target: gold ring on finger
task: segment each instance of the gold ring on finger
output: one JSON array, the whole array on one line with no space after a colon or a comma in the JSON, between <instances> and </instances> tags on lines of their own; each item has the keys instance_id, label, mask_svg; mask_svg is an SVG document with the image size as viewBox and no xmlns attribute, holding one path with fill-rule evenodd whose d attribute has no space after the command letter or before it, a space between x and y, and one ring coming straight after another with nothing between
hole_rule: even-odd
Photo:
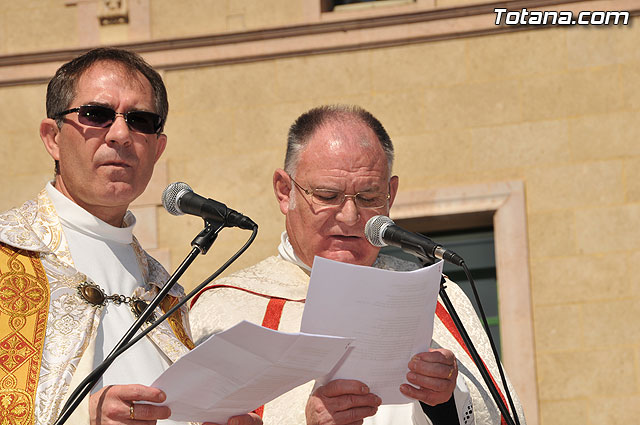
<instances>
[{"instance_id":1,"label":"gold ring on finger","mask_svg":"<svg viewBox=\"0 0 640 425\"><path fill-rule=\"evenodd\" d=\"M134 410L135 405L133 402L130 406L129 411L129 416L131 420L135 420L135 408Z\"/></svg>"},{"instance_id":2,"label":"gold ring on finger","mask_svg":"<svg viewBox=\"0 0 640 425\"><path fill-rule=\"evenodd\" d=\"M456 367L452 367L447 377L447 379L450 379L452 376L454 372L455 368Z\"/></svg>"}]
</instances>

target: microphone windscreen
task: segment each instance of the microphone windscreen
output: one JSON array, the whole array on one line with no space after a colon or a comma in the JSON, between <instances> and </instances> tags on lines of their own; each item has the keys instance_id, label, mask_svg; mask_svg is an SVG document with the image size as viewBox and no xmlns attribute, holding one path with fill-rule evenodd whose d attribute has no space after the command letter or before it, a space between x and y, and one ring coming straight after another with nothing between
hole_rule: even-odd
<instances>
[{"instance_id":1,"label":"microphone windscreen","mask_svg":"<svg viewBox=\"0 0 640 425\"><path fill-rule=\"evenodd\" d=\"M179 209L178 203L179 199L186 192L193 192L192 188L187 184L183 182L175 182L168 185L164 190L162 196L162 203L164 207L170 214L178 216L185 213Z\"/></svg>"},{"instance_id":2,"label":"microphone windscreen","mask_svg":"<svg viewBox=\"0 0 640 425\"><path fill-rule=\"evenodd\" d=\"M365 236L370 243L374 246L378 247L382 247L388 245L383 241L382 234L383 230L389 225L393 225L395 223L389 217L381 215L377 215L368 220L365 226Z\"/></svg>"}]
</instances>

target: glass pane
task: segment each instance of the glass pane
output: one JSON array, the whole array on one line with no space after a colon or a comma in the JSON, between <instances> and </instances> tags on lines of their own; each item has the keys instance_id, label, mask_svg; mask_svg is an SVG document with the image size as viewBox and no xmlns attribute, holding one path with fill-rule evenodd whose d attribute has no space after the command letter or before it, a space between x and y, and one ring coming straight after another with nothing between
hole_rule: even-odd
<instances>
[{"instance_id":1,"label":"glass pane","mask_svg":"<svg viewBox=\"0 0 640 425\"><path fill-rule=\"evenodd\" d=\"M497 286L495 263L495 254L493 234L493 230L459 231L447 233L433 234L428 237L462 256L474 280L480 301L490 327L492 337L500 354L499 314L498 309ZM459 267L445 263L443 270L444 274L461 287L472 303L479 317L480 312L471 287L463 270Z\"/></svg>"}]
</instances>

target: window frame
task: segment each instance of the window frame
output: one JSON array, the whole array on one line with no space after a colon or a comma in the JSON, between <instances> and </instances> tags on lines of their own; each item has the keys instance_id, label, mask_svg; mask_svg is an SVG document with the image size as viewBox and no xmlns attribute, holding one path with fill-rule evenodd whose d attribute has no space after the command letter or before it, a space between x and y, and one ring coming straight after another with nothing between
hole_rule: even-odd
<instances>
[{"instance_id":1,"label":"window frame","mask_svg":"<svg viewBox=\"0 0 640 425\"><path fill-rule=\"evenodd\" d=\"M501 339L502 361L524 407L528 418L537 424L538 406L538 396L535 363L535 352L529 264L529 255L526 220L526 210L524 181L507 181L502 182L412 191L399 191L390 213L391 219L431 219L442 222L449 216L455 216L468 223L459 223L461 227L466 227L478 220L483 221L490 217L493 221Z\"/></svg>"}]
</instances>

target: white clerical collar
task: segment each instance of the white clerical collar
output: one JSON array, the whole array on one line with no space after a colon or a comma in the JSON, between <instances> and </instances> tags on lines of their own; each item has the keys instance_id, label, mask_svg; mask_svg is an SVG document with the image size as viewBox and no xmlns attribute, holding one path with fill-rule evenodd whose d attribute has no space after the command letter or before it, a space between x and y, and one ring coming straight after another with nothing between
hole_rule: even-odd
<instances>
[{"instance_id":1,"label":"white clerical collar","mask_svg":"<svg viewBox=\"0 0 640 425\"><path fill-rule=\"evenodd\" d=\"M125 227L115 227L99 219L75 203L60 192L49 182L46 186L47 193L55 208L61 224L63 226L85 234L92 237L124 244L131 244L133 241L133 229L136 223L135 216L129 211L125 214L124 221Z\"/></svg>"},{"instance_id":2,"label":"white clerical collar","mask_svg":"<svg viewBox=\"0 0 640 425\"><path fill-rule=\"evenodd\" d=\"M299 266L308 271L311 271L311 268L302 261L296 254L289 240L288 235L285 230L281 235L281 241L278 247L278 251L280 256L285 260L295 264Z\"/></svg>"}]
</instances>

